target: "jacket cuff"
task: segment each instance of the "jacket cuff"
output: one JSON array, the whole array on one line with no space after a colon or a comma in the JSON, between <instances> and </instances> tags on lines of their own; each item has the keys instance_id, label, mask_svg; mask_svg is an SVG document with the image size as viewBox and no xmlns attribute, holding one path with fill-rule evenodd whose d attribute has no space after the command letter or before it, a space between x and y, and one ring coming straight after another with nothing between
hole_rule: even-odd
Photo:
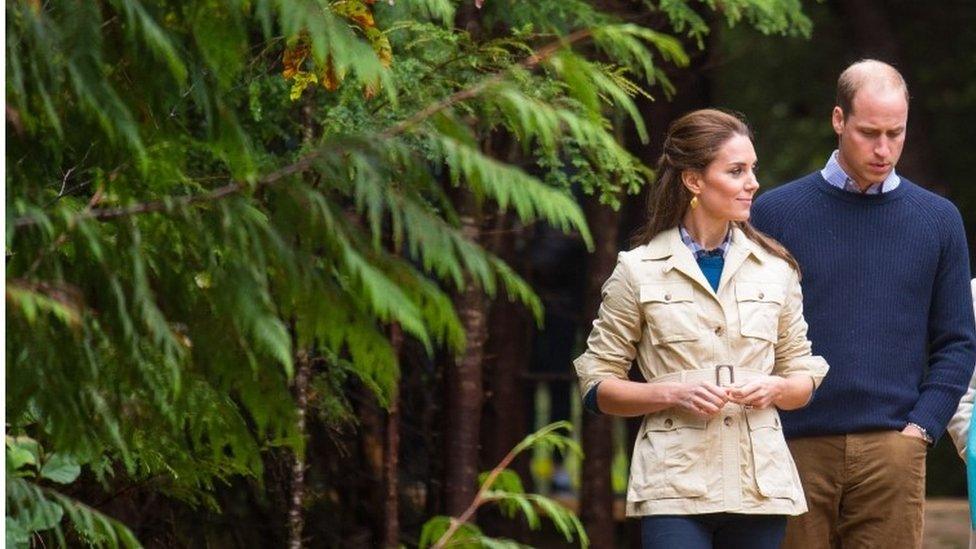
<instances>
[{"instance_id":1,"label":"jacket cuff","mask_svg":"<svg viewBox=\"0 0 976 549\"><path fill-rule=\"evenodd\" d=\"M597 395L598 387L602 381L598 381L586 394L583 401L584 408L591 413L599 415L604 415L598 406Z\"/></svg>"},{"instance_id":2,"label":"jacket cuff","mask_svg":"<svg viewBox=\"0 0 976 549\"><path fill-rule=\"evenodd\" d=\"M799 375L806 375L813 379L814 385L814 390L818 389L829 369L828 365L822 357L814 355L807 356L782 360L778 362L775 368L775 374L784 377Z\"/></svg>"}]
</instances>

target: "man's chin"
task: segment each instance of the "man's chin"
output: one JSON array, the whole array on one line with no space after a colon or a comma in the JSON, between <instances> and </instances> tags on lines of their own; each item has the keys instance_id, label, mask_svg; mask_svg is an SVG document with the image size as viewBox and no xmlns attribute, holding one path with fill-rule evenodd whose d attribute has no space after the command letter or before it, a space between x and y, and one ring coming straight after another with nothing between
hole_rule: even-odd
<instances>
[{"instance_id":1,"label":"man's chin","mask_svg":"<svg viewBox=\"0 0 976 549\"><path fill-rule=\"evenodd\" d=\"M884 180L892 172L893 168L890 164L883 168L878 168L871 166L867 167L864 179L869 181L880 182Z\"/></svg>"}]
</instances>

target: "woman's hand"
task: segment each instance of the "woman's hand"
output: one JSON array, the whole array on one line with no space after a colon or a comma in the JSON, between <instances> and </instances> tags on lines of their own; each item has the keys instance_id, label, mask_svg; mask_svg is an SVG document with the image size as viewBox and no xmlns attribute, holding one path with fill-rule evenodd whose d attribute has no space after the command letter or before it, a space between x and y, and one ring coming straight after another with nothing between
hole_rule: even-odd
<instances>
[{"instance_id":1,"label":"woman's hand","mask_svg":"<svg viewBox=\"0 0 976 549\"><path fill-rule=\"evenodd\" d=\"M730 400L741 405L762 409L776 404L786 389L786 379L779 376L764 376L740 386L732 387L729 391Z\"/></svg>"},{"instance_id":2,"label":"woman's hand","mask_svg":"<svg viewBox=\"0 0 976 549\"><path fill-rule=\"evenodd\" d=\"M726 389L705 381L687 383L670 383L672 405L702 418L709 418L718 413L729 400L729 396Z\"/></svg>"}]
</instances>

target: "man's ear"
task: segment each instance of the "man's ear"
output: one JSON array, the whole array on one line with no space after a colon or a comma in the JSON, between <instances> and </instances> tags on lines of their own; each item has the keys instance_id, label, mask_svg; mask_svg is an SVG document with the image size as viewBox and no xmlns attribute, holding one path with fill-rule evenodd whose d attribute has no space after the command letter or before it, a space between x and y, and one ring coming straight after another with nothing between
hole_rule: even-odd
<instances>
[{"instance_id":1,"label":"man's ear","mask_svg":"<svg viewBox=\"0 0 976 549\"><path fill-rule=\"evenodd\" d=\"M701 178L700 173L694 170L684 170L681 174L682 182L693 195L697 195L702 192L701 183Z\"/></svg>"},{"instance_id":2,"label":"man's ear","mask_svg":"<svg viewBox=\"0 0 976 549\"><path fill-rule=\"evenodd\" d=\"M843 110L839 106L835 106L832 112L831 123L832 121L832 126L836 134L840 136L843 132L845 122Z\"/></svg>"}]
</instances>

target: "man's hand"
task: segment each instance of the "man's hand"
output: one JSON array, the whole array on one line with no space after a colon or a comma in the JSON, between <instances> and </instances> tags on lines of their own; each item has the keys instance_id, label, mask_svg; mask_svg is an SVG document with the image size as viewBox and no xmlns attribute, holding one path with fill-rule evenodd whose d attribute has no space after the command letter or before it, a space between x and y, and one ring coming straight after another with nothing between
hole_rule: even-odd
<instances>
[{"instance_id":1,"label":"man's hand","mask_svg":"<svg viewBox=\"0 0 976 549\"><path fill-rule=\"evenodd\" d=\"M928 442L927 439L920 429L913 425L906 425L901 432L902 435L918 438L924 441Z\"/></svg>"},{"instance_id":2,"label":"man's hand","mask_svg":"<svg viewBox=\"0 0 976 549\"><path fill-rule=\"evenodd\" d=\"M786 380L779 376L764 376L749 382L744 385L731 388L729 392L730 400L741 405L762 409L772 406L783 393L785 389Z\"/></svg>"}]
</instances>

